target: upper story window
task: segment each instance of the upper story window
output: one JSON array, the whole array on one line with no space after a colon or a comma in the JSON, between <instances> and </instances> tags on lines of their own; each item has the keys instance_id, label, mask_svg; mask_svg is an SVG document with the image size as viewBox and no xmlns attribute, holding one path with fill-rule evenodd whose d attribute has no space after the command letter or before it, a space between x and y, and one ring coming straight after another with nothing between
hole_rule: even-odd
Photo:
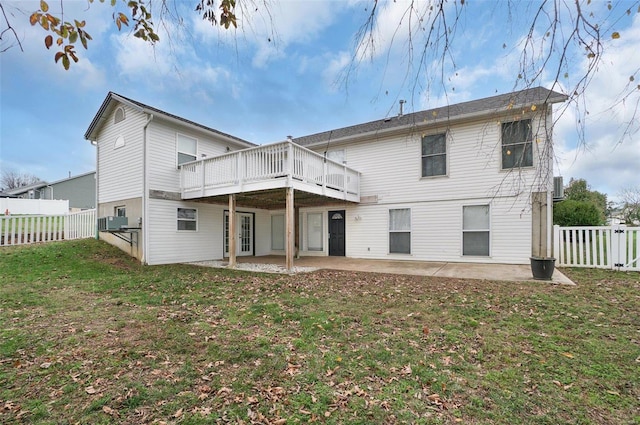
<instances>
[{"instance_id":1,"label":"upper story window","mask_svg":"<svg viewBox=\"0 0 640 425\"><path fill-rule=\"evenodd\" d=\"M446 133L441 134L427 135L422 138L422 148L421 152L422 158L422 177L441 176L447 174L446 157Z\"/></svg>"},{"instance_id":2,"label":"upper story window","mask_svg":"<svg viewBox=\"0 0 640 425\"><path fill-rule=\"evenodd\" d=\"M184 163L196 160L197 156L197 139L180 134L177 134L177 164L180 165Z\"/></svg>"},{"instance_id":3,"label":"upper story window","mask_svg":"<svg viewBox=\"0 0 640 425\"><path fill-rule=\"evenodd\" d=\"M343 149L339 150L331 150L326 152L326 158L333 161L343 164L346 164L346 158L345 151L346 150Z\"/></svg>"},{"instance_id":4,"label":"upper story window","mask_svg":"<svg viewBox=\"0 0 640 425\"><path fill-rule=\"evenodd\" d=\"M526 119L518 121L502 123L502 129L501 133L502 139L502 169L508 169L522 167L528 167L533 166L532 133L531 119Z\"/></svg>"},{"instance_id":5,"label":"upper story window","mask_svg":"<svg viewBox=\"0 0 640 425\"><path fill-rule=\"evenodd\" d=\"M115 112L114 117L114 124L116 124L124 120L125 118L125 113L124 108L120 107L118 107Z\"/></svg>"}]
</instances>

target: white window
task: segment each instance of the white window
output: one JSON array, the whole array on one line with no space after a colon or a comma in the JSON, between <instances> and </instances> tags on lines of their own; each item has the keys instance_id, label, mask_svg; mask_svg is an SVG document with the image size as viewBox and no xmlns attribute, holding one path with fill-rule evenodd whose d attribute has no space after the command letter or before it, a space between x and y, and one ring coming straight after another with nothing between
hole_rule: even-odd
<instances>
[{"instance_id":1,"label":"white window","mask_svg":"<svg viewBox=\"0 0 640 425\"><path fill-rule=\"evenodd\" d=\"M532 135L531 120L526 119L519 121L502 123L501 131L502 139L502 169L508 169L522 167L528 167L533 166Z\"/></svg>"},{"instance_id":2,"label":"white window","mask_svg":"<svg viewBox=\"0 0 640 425\"><path fill-rule=\"evenodd\" d=\"M447 174L446 141L446 134L427 135L422 138L422 165L422 177L441 176Z\"/></svg>"},{"instance_id":3,"label":"white window","mask_svg":"<svg viewBox=\"0 0 640 425\"><path fill-rule=\"evenodd\" d=\"M310 251L323 251L323 217L322 213L307 213L307 249Z\"/></svg>"},{"instance_id":4,"label":"white window","mask_svg":"<svg viewBox=\"0 0 640 425\"><path fill-rule=\"evenodd\" d=\"M463 255L474 256L490 256L490 210L489 205L476 205L474 206L463 206Z\"/></svg>"},{"instance_id":5,"label":"white window","mask_svg":"<svg viewBox=\"0 0 640 425\"><path fill-rule=\"evenodd\" d=\"M114 215L117 217L126 217L126 207L124 206L117 206L115 207L114 208Z\"/></svg>"},{"instance_id":6,"label":"white window","mask_svg":"<svg viewBox=\"0 0 640 425\"><path fill-rule=\"evenodd\" d=\"M346 164L346 158L345 151L346 150L343 149L339 150L332 150L327 152L326 154L326 158L333 161L343 164Z\"/></svg>"},{"instance_id":7,"label":"white window","mask_svg":"<svg viewBox=\"0 0 640 425\"><path fill-rule=\"evenodd\" d=\"M271 250L285 250L285 215L271 215Z\"/></svg>"},{"instance_id":8,"label":"white window","mask_svg":"<svg viewBox=\"0 0 640 425\"><path fill-rule=\"evenodd\" d=\"M389 209L389 252L394 253L411 254L411 210L407 208L408 209Z\"/></svg>"},{"instance_id":9,"label":"white window","mask_svg":"<svg viewBox=\"0 0 640 425\"><path fill-rule=\"evenodd\" d=\"M114 117L114 124L116 124L124 120L125 118L125 113L124 108L120 107L118 107L115 112Z\"/></svg>"},{"instance_id":10,"label":"white window","mask_svg":"<svg viewBox=\"0 0 640 425\"><path fill-rule=\"evenodd\" d=\"M177 208L177 231L197 231L197 210L190 208Z\"/></svg>"},{"instance_id":11,"label":"white window","mask_svg":"<svg viewBox=\"0 0 640 425\"><path fill-rule=\"evenodd\" d=\"M197 156L197 139L183 135L177 133L177 164L180 165L184 163L196 160Z\"/></svg>"}]
</instances>

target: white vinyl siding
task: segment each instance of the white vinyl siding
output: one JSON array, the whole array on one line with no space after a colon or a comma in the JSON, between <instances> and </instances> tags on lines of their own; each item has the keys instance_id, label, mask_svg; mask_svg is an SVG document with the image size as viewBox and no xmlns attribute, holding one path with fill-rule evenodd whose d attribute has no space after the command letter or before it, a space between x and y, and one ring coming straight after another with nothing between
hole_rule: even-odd
<instances>
[{"instance_id":1,"label":"white vinyl siding","mask_svg":"<svg viewBox=\"0 0 640 425\"><path fill-rule=\"evenodd\" d=\"M505 174L502 170L501 143L501 119L495 118L489 121L477 121L454 125L448 128L433 128L429 134L447 133L447 178L420 178L422 165L417 156L421 150L422 134L372 138L365 141L341 145L349 159L349 165L361 172L361 195L365 200L359 204L347 208L346 256L358 258L386 259L389 255L389 210L411 207L411 259L425 261L453 261L528 264L531 251L531 210L529 195L532 185L538 184L543 188L548 182L540 180L540 173L535 167L521 168L518 173ZM462 256L462 213L464 205L484 205L491 204L490 256ZM533 145L534 166L542 166L540 154L546 146L545 132L536 128L540 123L537 118L532 118L535 141ZM327 146L318 146L317 150L321 155ZM546 166L552 169L550 159ZM544 173L545 179L553 173Z\"/></svg>"},{"instance_id":2,"label":"white vinyl siding","mask_svg":"<svg viewBox=\"0 0 640 425\"><path fill-rule=\"evenodd\" d=\"M197 154L208 158L224 154L230 145L223 141L212 138L210 134L194 131L185 127L178 127L157 119L150 123L147 132L148 141L147 155L148 159L147 164L148 170L149 188L153 190L160 190L174 192L180 192L180 170L176 167L177 161L177 147L176 132L197 140ZM231 148L237 149L232 145Z\"/></svg>"},{"instance_id":3,"label":"white vinyl siding","mask_svg":"<svg viewBox=\"0 0 640 425\"><path fill-rule=\"evenodd\" d=\"M149 241L149 251L145 256L148 264L160 264L221 259L222 255L223 206L204 204L196 204L178 201L172 201L153 199L149 199L149 216L147 225ZM198 231L177 231L177 208L198 209Z\"/></svg>"},{"instance_id":4,"label":"white vinyl siding","mask_svg":"<svg viewBox=\"0 0 640 425\"><path fill-rule=\"evenodd\" d=\"M97 164L98 176L98 190L97 195L98 203L103 203L126 199L141 197L143 192L143 133L142 129L146 121L146 115L137 111L124 107L126 111L126 119L114 124L114 113L107 117L105 126L97 136L98 160ZM119 147L115 149L118 139L121 140Z\"/></svg>"}]
</instances>

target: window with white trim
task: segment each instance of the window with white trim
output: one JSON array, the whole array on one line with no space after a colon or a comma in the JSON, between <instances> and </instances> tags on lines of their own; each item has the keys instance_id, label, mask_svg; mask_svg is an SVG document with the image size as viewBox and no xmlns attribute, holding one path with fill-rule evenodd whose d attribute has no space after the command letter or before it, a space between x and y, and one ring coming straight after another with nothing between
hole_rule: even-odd
<instances>
[{"instance_id":1,"label":"window with white trim","mask_svg":"<svg viewBox=\"0 0 640 425\"><path fill-rule=\"evenodd\" d=\"M323 251L323 217L322 213L307 213L307 249L310 251Z\"/></svg>"},{"instance_id":2,"label":"window with white trim","mask_svg":"<svg viewBox=\"0 0 640 425\"><path fill-rule=\"evenodd\" d=\"M193 161L197 159L197 139L187 136L181 134L177 134L177 164L180 165L187 162Z\"/></svg>"},{"instance_id":3,"label":"window with white trim","mask_svg":"<svg viewBox=\"0 0 640 425\"><path fill-rule=\"evenodd\" d=\"M114 208L114 215L117 217L126 217L126 207L124 206L117 206L115 207Z\"/></svg>"},{"instance_id":4,"label":"window with white trim","mask_svg":"<svg viewBox=\"0 0 640 425\"><path fill-rule=\"evenodd\" d=\"M489 205L473 205L471 206L463 206L463 256L490 256L490 209Z\"/></svg>"},{"instance_id":5,"label":"window with white trim","mask_svg":"<svg viewBox=\"0 0 640 425\"><path fill-rule=\"evenodd\" d=\"M279 251L285 250L285 217L283 214L271 215L271 249Z\"/></svg>"},{"instance_id":6,"label":"window with white trim","mask_svg":"<svg viewBox=\"0 0 640 425\"><path fill-rule=\"evenodd\" d=\"M427 135L422 138L421 160L422 162L422 177L442 176L447 174L446 141L446 133L441 134Z\"/></svg>"},{"instance_id":7,"label":"window with white trim","mask_svg":"<svg viewBox=\"0 0 640 425\"><path fill-rule=\"evenodd\" d=\"M502 169L509 169L521 167L528 167L533 166L532 125L530 118L518 121L502 123L501 129L502 143Z\"/></svg>"},{"instance_id":8,"label":"window with white trim","mask_svg":"<svg viewBox=\"0 0 640 425\"><path fill-rule=\"evenodd\" d=\"M177 208L177 231L197 231L197 209L189 208Z\"/></svg>"},{"instance_id":9,"label":"window with white trim","mask_svg":"<svg viewBox=\"0 0 640 425\"><path fill-rule=\"evenodd\" d=\"M389 253L411 254L411 211L408 207L404 209L389 209Z\"/></svg>"}]
</instances>

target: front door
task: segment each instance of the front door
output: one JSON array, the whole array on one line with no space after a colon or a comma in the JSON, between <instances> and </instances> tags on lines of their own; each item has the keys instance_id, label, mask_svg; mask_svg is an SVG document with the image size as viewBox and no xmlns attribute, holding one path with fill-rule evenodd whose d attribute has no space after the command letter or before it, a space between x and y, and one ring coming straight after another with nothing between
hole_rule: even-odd
<instances>
[{"instance_id":1,"label":"front door","mask_svg":"<svg viewBox=\"0 0 640 425\"><path fill-rule=\"evenodd\" d=\"M236 229L237 233L236 238L236 256L249 256L254 255L254 217L253 213L236 213ZM225 256L228 257L229 251L229 216L227 211L225 211L225 229L224 248Z\"/></svg>"},{"instance_id":2,"label":"front door","mask_svg":"<svg viewBox=\"0 0 640 425\"><path fill-rule=\"evenodd\" d=\"M328 216L329 222L328 226L329 234L329 256L345 256L345 210L337 210L335 211L329 211Z\"/></svg>"}]
</instances>

